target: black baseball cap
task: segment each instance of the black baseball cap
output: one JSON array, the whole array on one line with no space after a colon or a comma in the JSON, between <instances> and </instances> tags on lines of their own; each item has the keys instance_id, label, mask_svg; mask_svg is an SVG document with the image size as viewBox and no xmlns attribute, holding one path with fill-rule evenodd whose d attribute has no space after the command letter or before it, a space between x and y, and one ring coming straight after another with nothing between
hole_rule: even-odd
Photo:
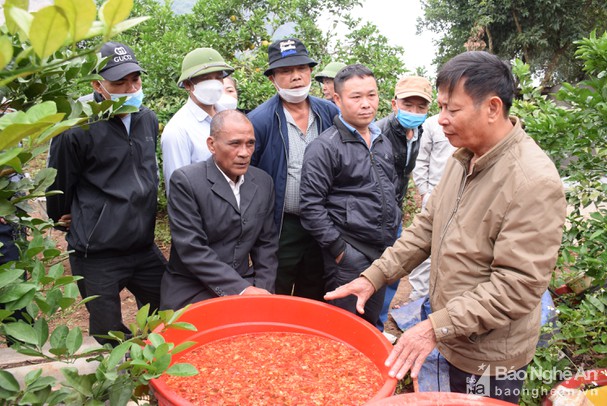
<instances>
[{"instance_id":1,"label":"black baseball cap","mask_svg":"<svg viewBox=\"0 0 607 406\"><path fill-rule=\"evenodd\" d=\"M106 42L101 49L101 54L102 58L108 58L106 64L98 73L105 79L111 81L117 81L134 72L145 72L140 66L135 57L133 50L128 46L124 44L116 42Z\"/></svg>"},{"instance_id":2,"label":"black baseball cap","mask_svg":"<svg viewBox=\"0 0 607 406\"><path fill-rule=\"evenodd\" d=\"M281 67L305 65L312 67L316 66L318 64L308 56L308 51L301 41L295 38L289 38L287 39L277 40L270 45L268 49L268 53L269 67L264 71L264 75L268 76L272 75L273 69Z\"/></svg>"}]
</instances>

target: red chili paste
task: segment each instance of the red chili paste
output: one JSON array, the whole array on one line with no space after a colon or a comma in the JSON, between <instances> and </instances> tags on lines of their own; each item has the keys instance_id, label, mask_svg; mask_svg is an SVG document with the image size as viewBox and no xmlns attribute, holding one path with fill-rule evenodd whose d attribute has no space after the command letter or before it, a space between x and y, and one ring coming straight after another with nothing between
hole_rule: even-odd
<instances>
[{"instance_id":1,"label":"red chili paste","mask_svg":"<svg viewBox=\"0 0 607 406\"><path fill-rule=\"evenodd\" d=\"M196 405L362 405L376 394L383 384L381 373L375 364L362 353L346 344L325 337L296 333L268 332L234 336L205 344L191 351L180 361L193 364L199 371L199 375L188 377L164 376L166 383L174 392Z\"/></svg>"}]
</instances>

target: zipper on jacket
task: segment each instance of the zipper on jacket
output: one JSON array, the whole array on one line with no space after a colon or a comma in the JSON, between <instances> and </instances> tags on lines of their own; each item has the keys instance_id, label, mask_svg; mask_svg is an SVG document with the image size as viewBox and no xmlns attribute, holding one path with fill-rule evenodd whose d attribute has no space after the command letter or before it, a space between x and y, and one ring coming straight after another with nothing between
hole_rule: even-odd
<instances>
[{"instance_id":1,"label":"zipper on jacket","mask_svg":"<svg viewBox=\"0 0 607 406\"><path fill-rule=\"evenodd\" d=\"M137 166L135 161L135 157L132 137L130 136L130 132L125 129L129 146L130 152L131 158L132 156L131 164L134 176L140 188L140 190L143 194L145 191L144 187L137 169ZM131 114L131 130L135 125L138 121L139 117L135 117ZM122 127L124 128L124 124ZM141 157L138 158L142 159Z\"/></svg>"},{"instance_id":2,"label":"zipper on jacket","mask_svg":"<svg viewBox=\"0 0 607 406\"><path fill-rule=\"evenodd\" d=\"M442 229L441 237L439 245L439 253L440 253L444 239L446 235L448 229L453 219L459 208L459 204L460 204L467 181L470 176L464 168L462 179L456 200L455 205L451 212L450 216L443 230ZM436 282L432 283L433 289L430 295L432 296L436 287ZM435 274L435 279L437 276Z\"/></svg>"},{"instance_id":3,"label":"zipper on jacket","mask_svg":"<svg viewBox=\"0 0 607 406\"><path fill-rule=\"evenodd\" d=\"M374 154L372 150L369 150L369 154L371 163L376 180L379 186L381 192L382 208L382 230L384 230L386 223L386 204L385 195L382 183L378 171L376 167L376 161L374 158ZM385 245L384 241L381 242ZM373 144L370 146L373 147ZM383 231L382 234L383 236Z\"/></svg>"},{"instance_id":4,"label":"zipper on jacket","mask_svg":"<svg viewBox=\"0 0 607 406\"><path fill-rule=\"evenodd\" d=\"M87 241L86 243L84 257L87 258L88 256L88 251L91 241L93 235L95 231L99 225L102 217L107 206L107 203L104 203L101 211L94 226L91 231L87 237Z\"/></svg>"},{"instance_id":5,"label":"zipper on jacket","mask_svg":"<svg viewBox=\"0 0 607 406\"><path fill-rule=\"evenodd\" d=\"M286 175L288 179L288 159L289 159L287 146L282 131L280 115L276 111L275 113L277 117L279 133L283 144L283 150L285 154L286 160ZM286 202L286 182L285 187L283 198L283 203L281 211L281 216L280 225L278 229L278 234L279 238L280 238L284 221L284 217ZM284 109L284 107L280 106Z\"/></svg>"}]
</instances>

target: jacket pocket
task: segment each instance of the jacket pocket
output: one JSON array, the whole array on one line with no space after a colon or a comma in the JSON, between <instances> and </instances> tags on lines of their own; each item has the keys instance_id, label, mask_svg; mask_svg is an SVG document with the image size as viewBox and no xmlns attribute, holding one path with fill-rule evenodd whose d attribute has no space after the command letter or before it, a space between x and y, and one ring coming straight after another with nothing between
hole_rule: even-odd
<instances>
[{"instance_id":1,"label":"jacket pocket","mask_svg":"<svg viewBox=\"0 0 607 406\"><path fill-rule=\"evenodd\" d=\"M107 207L107 202L104 202L104 203L97 219L90 230L86 235L86 239L85 256L88 252L89 248L90 248L93 241L93 235L94 237L96 231L101 227L102 227L102 220Z\"/></svg>"}]
</instances>

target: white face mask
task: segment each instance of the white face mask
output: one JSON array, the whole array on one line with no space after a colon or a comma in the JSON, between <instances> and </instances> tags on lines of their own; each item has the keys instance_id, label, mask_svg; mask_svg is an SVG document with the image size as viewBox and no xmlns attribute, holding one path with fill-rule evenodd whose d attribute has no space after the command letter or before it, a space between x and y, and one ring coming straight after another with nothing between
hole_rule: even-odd
<instances>
[{"instance_id":1,"label":"white face mask","mask_svg":"<svg viewBox=\"0 0 607 406\"><path fill-rule=\"evenodd\" d=\"M280 96L284 100L289 103L295 103L293 104L299 103L303 101L308 97L311 86L311 83L305 87L293 89L281 89L275 82L275 85Z\"/></svg>"},{"instance_id":2,"label":"white face mask","mask_svg":"<svg viewBox=\"0 0 607 406\"><path fill-rule=\"evenodd\" d=\"M196 99L201 103L208 106L216 104L220 99L223 94L223 83L218 80L206 80L196 83L192 92Z\"/></svg>"},{"instance_id":3,"label":"white face mask","mask_svg":"<svg viewBox=\"0 0 607 406\"><path fill-rule=\"evenodd\" d=\"M237 99L227 94L223 93L221 97L217 103L221 105L227 109L236 109L237 107Z\"/></svg>"}]
</instances>

